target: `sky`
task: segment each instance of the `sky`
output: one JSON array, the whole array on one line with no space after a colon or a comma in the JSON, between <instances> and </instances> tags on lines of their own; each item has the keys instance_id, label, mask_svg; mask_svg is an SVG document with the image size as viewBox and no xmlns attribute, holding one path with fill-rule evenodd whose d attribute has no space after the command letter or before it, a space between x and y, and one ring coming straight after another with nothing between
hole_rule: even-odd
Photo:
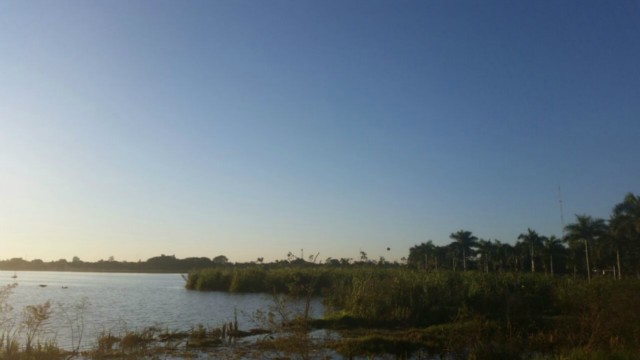
<instances>
[{"instance_id":1,"label":"sky","mask_svg":"<svg viewBox=\"0 0 640 360\"><path fill-rule=\"evenodd\" d=\"M0 260L16 257L49 261L77 256L86 261L105 259L136 261L164 254L179 257L226 255L231 261L282 260L289 253L338 258L358 258L361 250L374 259L400 260L413 245L430 240L441 246L450 243L449 234L461 229L472 231L477 237L512 243L530 227L543 235L562 235L561 213L566 225L579 213L605 218L626 193L640 191L640 1L488 1L271 0L267 1L33 1L0 1Z\"/></svg>"}]
</instances>

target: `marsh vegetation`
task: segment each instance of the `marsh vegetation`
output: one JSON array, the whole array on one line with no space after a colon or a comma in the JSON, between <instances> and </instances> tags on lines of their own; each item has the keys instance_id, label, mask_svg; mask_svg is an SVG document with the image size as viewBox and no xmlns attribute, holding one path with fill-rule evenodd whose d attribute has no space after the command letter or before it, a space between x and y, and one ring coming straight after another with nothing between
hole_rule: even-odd
<instances>
[{"instance_id":1,"label":"marsh vegetation","mask_svg":"<svg viewBox=\"0 0 640 360\"><path fill-rule=\"evenodd\" d=\"M462 272L447 271L429 272L404 267L400 268L364 267L349 268L301 267L270 269L266 268L214 269L190 274L188 285L211 285L221 291L221 284L227 284L226 291L280 291L296 296L282 284L298 286L300 281L314 285L311 291L323 297L325 316L321 319L302 319L308 328L334 330L340 337L324 344L346 357L391 354L403 357L418 353L466 358L517 358L524 354L552 356L577 352L617 354L625 358L634 358L640 349L640 316L635 307L640 295L640 281L633 279L618 281L604 277L594 278L592 282L570 276L552 277L543 274ZM254 276L258 288L249 288ZM237 281L243 282L244 286L230 286ZM291 324L302 320L291 319Z\"/></svg>"}]
</instances>

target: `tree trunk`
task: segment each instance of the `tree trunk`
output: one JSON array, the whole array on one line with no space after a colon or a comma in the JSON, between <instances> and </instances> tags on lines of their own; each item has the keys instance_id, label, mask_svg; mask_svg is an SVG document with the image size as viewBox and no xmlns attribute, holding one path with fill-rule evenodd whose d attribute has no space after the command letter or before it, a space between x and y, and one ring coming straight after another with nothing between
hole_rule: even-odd
<instances>
[{"instance_id":1,"label":"tree trunk","mask_svg":"<svg viewBox=\"0 0 640 360\"><path fill-rule=\"evenodd\" d=\"M550 257L550 273L553 278L554 275L553 261L553 257L551 254Z\"/></svg>"},{"instance_id":2,"label":"tree trunk","mask_svg":"<svg viewBox=\"0 0 640 360\"><path fill-rule=\"evenodd\" d=\"M464 246L462 250L463 260L463 271L466 271L466 253L464 248Z\"/></svg>"},{"instance_id":3,"label":"tree trunk","mask_svg":"<svg viewBox=\"0 0 640 360\"><path fill-rule=\"evenodd\" d=\"M532 243L531 250L531 272L534 273L535 273L535 268L534 251L533 245Z\"/></svg>"},{"instance_id":4,"label":"tree trunk","mask_svg":"<svg viewBox=\"0 0 640 360\"><path fill-rule=\"evenodd\" d=\"M590 282L591 278L591 274L589 260L589 253L588 242L586 238L585 241L585 252L586 260L587 274L588 282Z\"/></svg>"},{"instance_id":5,"label":"tree trunk","mask_svg":"<svg viewBox=\"0 0 640 360\"><path fill-rule=\"evenodd\" d=\"M621 267L620 258L619 248L616 248L616 252L617 268L617 279L620 280L622 279Z\"/></svg>"}]
</instances>

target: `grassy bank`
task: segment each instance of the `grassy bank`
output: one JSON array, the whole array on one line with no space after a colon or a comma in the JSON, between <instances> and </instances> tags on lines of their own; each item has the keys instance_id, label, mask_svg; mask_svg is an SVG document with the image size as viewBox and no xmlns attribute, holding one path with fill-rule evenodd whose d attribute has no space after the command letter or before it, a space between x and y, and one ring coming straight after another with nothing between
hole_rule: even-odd
<instances>
[{"instance_id":1,"label":"grassy bank","mask_svg":"<svg viewBox=\"0 0 640 360\"><path fill-rule=\"evenodd\" d=\"M475 272L427 272L401 268L362 267L356 268L307 267L271 269L257 266L252 268L224 269L211 269L190 273L186 286L191 289L239 292L281 292L296 295L296 290L303 289L323 297L326 317L312 321L314 327L333 329L342 332L341 340L333 345L335 349L346 356L373 354L383 352L400 355L422 351L451 354L458 352L459 358L500 356L511 358L519 354L560 355L574 357L578 354L617 354L624 358L629 354L640 355L640 312L636 311L636 304L640 296L640 282L636 280L615 281L605 278L594 279L591 283L569 277L552 277L539 274L517 273L490 274Z\"/></svg>"}]
</instances>

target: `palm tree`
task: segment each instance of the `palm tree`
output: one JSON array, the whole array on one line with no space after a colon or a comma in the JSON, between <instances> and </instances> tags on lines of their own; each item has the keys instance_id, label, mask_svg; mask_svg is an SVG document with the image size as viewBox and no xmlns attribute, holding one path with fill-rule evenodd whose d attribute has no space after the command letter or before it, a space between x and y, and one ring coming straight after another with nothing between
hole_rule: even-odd
<instances>
[{"instance_id":1,"label":"palm tree","mask_svg":"<svg viewBox=\"0 0 640 360\"><path fill-rule=\"evenodd\" d=\"M632 240L640 240L640 196L637 196L632 193L628 193L625 197L623 201L615 206L610 221L611 235L612 244L615 249L616 257L618 279L622 278L620 255L620 247L624 246L626 242L635 242Z\"/></svg>"},{"instance_id":2,"label":"palm tree","mask_svg":"<svg viewBox=\"0 0 640 360\"><path fill-rule=\"evenodd\" d=\"M495 239L493 240L494 256L493 260L495 269L497 272L498 270L503 271L505 270L509 261L509 256L511 252L510 249L511 245L501 243L499 240Z\"/></svg>"},{"instance_id":3,"label":"palm tree","mask_svg":"<svg viewBox=\"0 0 640 360\"><path fill-rule=\"evenodd\" d=\"M494 243L490 240L479 239L477 243L478 249L478 253L480 257L482 265L484 271L488 273L489 272L490 264L494 259L494 254L496 251L496 247Z\"/></svg>"},{"instance_id":4,"label":"palm tree","mask_svg":"<svg viewBox=\"0 0 640 360\"><path fill-rule=\"evenodd\" d=\"M467 271L466 270L466 258L472 254L472 248L477 247L477 237L473 236L470 231L459 230L459 231L450 235L450 238L455 240L455 242L461 250L463 263L463 270Z\"/></svg>"},{"instance_id":5,"label":"palm tree","mask_svg":"<svg viewBox=\"0 0 640 360\"><path fill-rule=\"evenodd\" d=\"M455 272L457 269L459 257L462 252L460 248L460 244L456 242L453 242L444 247L445 264L451 264L451 270Z\"/></svg>"},{"instance_id":6,"label":"palm tree","mask_svg":"<svg viewBox=\"0 0 640 360\"><path fill-rule=\"evenodd\" d=\"M606 233L607 229L606 223L603 219L595 218L595 219L590 216L584 215L576 215L576 223L569 224L565 226L566 235L565 239L570 242L573 241L584 241L585 251L585 256L588 280L590 283L591 278L591 274L589 250L589 243L597 240L602 235Z\"/></svg>"},{"instance_id":7,"label":"palm tree","mask_svg":"<svg viewBox=\"0 0 640 360\"><path fill-rule=\"evenodd\" d=\"M616 237L611 229L607 229L609 230L599 236L596 242L590 243L589 255L592 268L603 269L613 269L614 278L617 278L616 256L616 246L623 246L624 239Z\"/></svg>"},{"instance_id":8,"label":"palm tree","mask_svg":"<svg viewBox=\"0 0 640 360\"><path fill-rule=\"evenodd\" d=\"M543 238L543 245L545 252L549 258L550 268L550 272L551 276L554 276L554 269L553 262L554 256L562 247L562 241L555 236L551 235L553 236Z\"/></svg>"},{"instance_id":9,"label":"palm tree","mask_svg":"<svg viewBox=\"0 0 640 360\"><path fill-rule=\"evenodd\" d=\"M500 269L504 271L508 270L513 271L517 271L517 253L515 249L511 244L507 243L502 243L498 240L494 240L494 245L496 248L496 256L497 256Z\"/></svg>"},{"instance_id":10,"label":"palm tree","mask_svg":"<svg viewBox=\"0 0 640 360\"><path fill-rule=\"evenodd\" d=\"M434 258L435 254L434 251L436 247L431 240L429 240L425 243L421 243L420 245L416 245L411 248L410 247L408 260L410 264L422 269L427 270L429 263L428 261L429 257Z\"/></svg>"},{"instance_id":11,"label":"palm tree","mask_svg":"<svg viewBox=\"0 0 640 360\"><path fill-rule=\"evenodd\" d=\"M541 246L541 237L534 231L529 228L527 234L520 234L517 239L521 240L527 246L530 252L531 266L531 273L535 272L535 250Z\"/></svg>"},{"instance_id":12,"label":"palm tree","mask_svg":"<svg viewBox=\"0 0 640 360\"><path fill-rule=\"evenodd\" d=\"M439 266L443 266L445 268L447 267L448 261L448 256L449 250L450 250L448 246L435 246L433 250L434 255L433 258L433 262L434 268L437 272L439 270Z\"/></svg>"}]
</instances>

